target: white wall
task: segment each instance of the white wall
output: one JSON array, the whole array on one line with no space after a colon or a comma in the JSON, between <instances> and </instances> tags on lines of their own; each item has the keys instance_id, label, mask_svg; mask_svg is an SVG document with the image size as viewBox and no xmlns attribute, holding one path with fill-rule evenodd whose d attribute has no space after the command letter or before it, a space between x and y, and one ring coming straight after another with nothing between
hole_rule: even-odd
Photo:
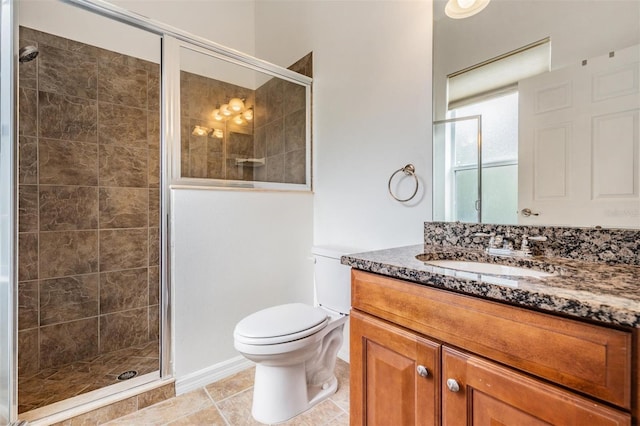
<instances>
[{"instance_id":1,"label":"white wall","mask_svg":"<svg viewBox=\"0 0 640 426\"><path fill-rule=\"evenodd\" d=\"M284 66L313 50L314 75L313 98L313 135L315 167L314 240L316 244L333 245L370 249L418 243L423 240L423 222L430 217L431 145L431 1L288 1L257 0L256 5L256 55ZM413 163L421 180L421 190L413 203L402 204L393 200L387 192L388 179L393 172L408 163ZM399 196L405 196L410 191L411 179L403 181Z\"/></svg>"},{"instance_id":2,"label":"white wall","mask_svg":"<svg viewBox=\"0 0 640 426\"><path fill-rule=\"evenodd\" d=\"M19 17L19 25L28 27L92 45L158 63L160 62L161 49L159 36L86 11L73 5L54 0L21 0L17 2Z\"/></svg>"},{"instance_id":3,"label":"white wall","mask_svg":"<svg viewBox=\"0 0 640 426\"><path fill-rule=\"evenodd\" d=\"M254 0L248 0L109 0L114 4L151 18L173 26L217 43L251 55L255 53L254 8Z\"/></svg>"},{"instance_id":4,"label":"white wall","mask_svg":"<svg viewBox=\"0 0 640 426\"><path fill-rule=\"evenodd\" d=\"M175 331L176 375L178 379L239 355L233 347L233 328L238 321L251 312L273 305L297 301L313 303L313 262L311 258L313 196L309 193L293 193L192 190L174 191L175 289Z\"/></svg>"}]
</instances>

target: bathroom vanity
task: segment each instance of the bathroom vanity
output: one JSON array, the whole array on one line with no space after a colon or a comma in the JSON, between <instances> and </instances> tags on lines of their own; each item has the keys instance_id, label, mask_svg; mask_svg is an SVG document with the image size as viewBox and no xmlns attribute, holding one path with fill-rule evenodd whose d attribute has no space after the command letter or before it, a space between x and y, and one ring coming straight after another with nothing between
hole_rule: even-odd
<instances>
[{"instance_id":1,"label":"bathroom vanity","mask_svg":"<svg viewBox=\"0 0 640 426\"><path fill-rule=\"evenodd\" d=\"M342 262L352 267L351 360L351 425L531 425L544 424L567 425L631 425L639 422L639 359L640 293L639 288L640 266L591 262L575 259L538 257L531 259L497 258L483 255L481 251L429 244L344 256ZM424 260L440 257L508 264L553 272L551 278L507 277L465 272L431 266Z\"/></svg>"}]
</instances>

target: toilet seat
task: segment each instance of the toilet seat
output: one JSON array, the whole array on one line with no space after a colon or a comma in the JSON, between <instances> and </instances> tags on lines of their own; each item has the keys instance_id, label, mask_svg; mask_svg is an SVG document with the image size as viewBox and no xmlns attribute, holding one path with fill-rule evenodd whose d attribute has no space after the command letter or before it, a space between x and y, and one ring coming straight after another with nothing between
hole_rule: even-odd
<instances>
[{"instance_id":1,"label":"toilet seat","mask_svg":"<svg viewBox=\"0 0 640 426\"><path fill-rule=\"evenodd\" d=\"M289 342L307 337L325 328L329 321L329 317L323 309L299 303L280 305L262 310L248 316L238 323L234 331L234 337L237 342L250 345L271 345Z\"/></svg>"}]
</instances>

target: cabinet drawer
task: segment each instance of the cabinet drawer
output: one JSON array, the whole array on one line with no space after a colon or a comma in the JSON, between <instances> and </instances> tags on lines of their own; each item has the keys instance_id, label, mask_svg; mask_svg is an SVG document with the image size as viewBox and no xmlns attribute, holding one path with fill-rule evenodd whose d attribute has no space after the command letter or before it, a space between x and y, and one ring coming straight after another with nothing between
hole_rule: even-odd
<instances>
[{"instance_id":1,"label":"cabinet drawer","mask_svg":"<svg viewBox=\"0 0 640 426\"><path fill-rule=\"evenodd\" d=\"M352 270L352 307L469 351L628 409L631 404L631 333L607 328L472 297L359 271Z\"/></svg>"}]
</instances>

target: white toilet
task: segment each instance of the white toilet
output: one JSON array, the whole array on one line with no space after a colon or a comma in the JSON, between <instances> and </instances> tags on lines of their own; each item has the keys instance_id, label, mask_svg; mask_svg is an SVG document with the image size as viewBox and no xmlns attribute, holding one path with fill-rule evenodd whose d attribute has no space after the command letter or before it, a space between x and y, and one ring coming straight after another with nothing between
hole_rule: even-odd
<instances>
[{"instance_id":1,"label":"white toilet","mask_svg":"<svg viewBox=\"0 0 640 426\"><path fill-rule=\"evenodd\" d=\"M315 258L315 286L317 307L296 303L275 306L254 313L241 320L236 326L234 332L234 347L246 358L256 363L252 415L259 422L270 424L281 423L303 412L332 395L339 388L334 372L337 354L343 344L343 331L350 308L350 268L340 264L340 258L345 252L330 248L314 247L312 251Z\"/></svg>"}]
</instances>

